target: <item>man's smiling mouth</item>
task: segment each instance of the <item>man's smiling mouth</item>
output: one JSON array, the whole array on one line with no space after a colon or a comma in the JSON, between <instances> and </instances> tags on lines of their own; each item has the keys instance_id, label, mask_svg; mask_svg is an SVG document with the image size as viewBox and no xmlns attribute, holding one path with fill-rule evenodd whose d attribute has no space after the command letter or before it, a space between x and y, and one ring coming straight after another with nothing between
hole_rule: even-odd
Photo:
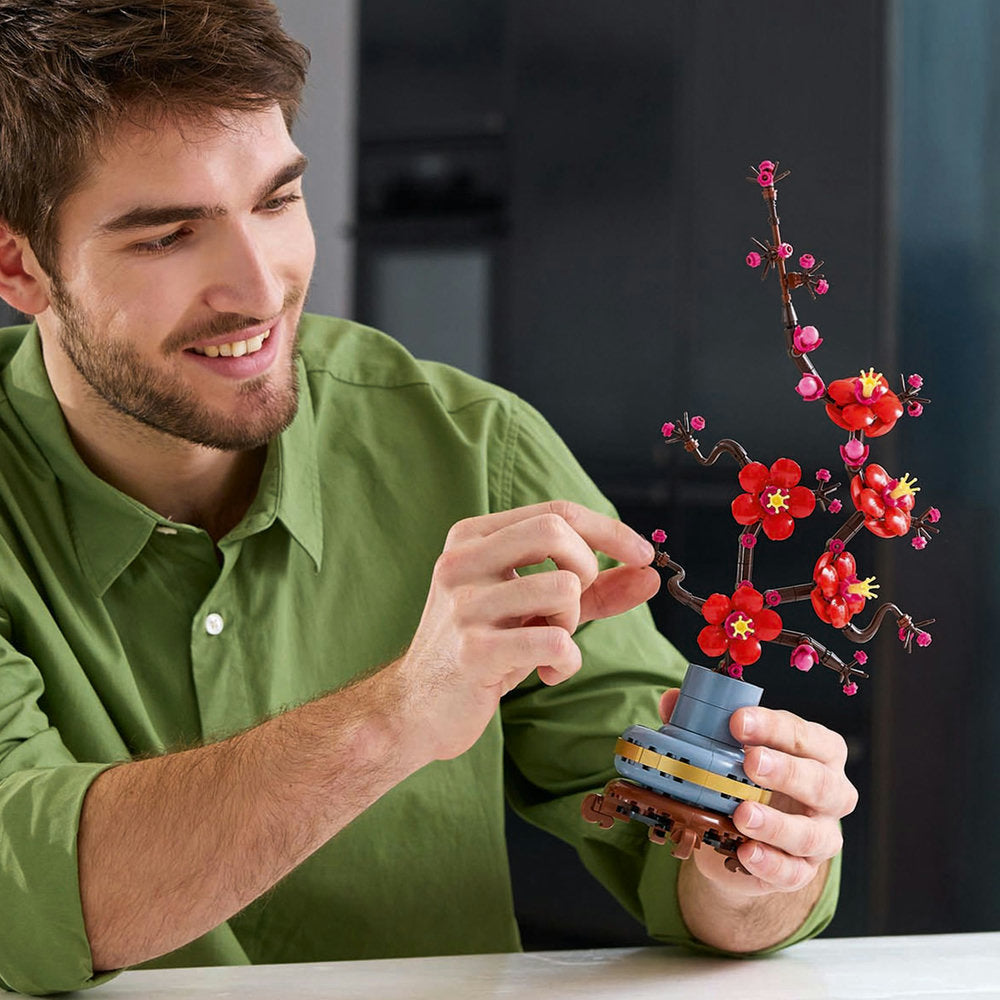
<instances>
[{"instance_id":1,"label":"man's smiling mouth","mask_svg":"<svg viewBox=\"0 0 1000 1000\"><path fill-rule=\"evenodd\" d=\"M240 357L253 354L261 350L264 343L270 335L271 331L267 330L262 334L246 340L241 340L228 343L203 347L193 347L189 349L194 352L211 358L220 357Z\"/></svg>"}]
</instances>

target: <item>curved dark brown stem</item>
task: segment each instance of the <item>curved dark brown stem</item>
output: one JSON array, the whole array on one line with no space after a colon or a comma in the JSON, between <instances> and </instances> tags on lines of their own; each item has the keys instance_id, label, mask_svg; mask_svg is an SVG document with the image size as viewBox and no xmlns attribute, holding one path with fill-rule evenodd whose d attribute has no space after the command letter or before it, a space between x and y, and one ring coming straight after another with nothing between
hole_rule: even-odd
<instances>
[{"instance_id":1,"label":"curved dark brown stem","mask_svg":"<svg viewBox=\"0 0 1000 1000\"><path fill-rule=\"evenodd\" d=\"M684 568L671 560L668 554L664 552L658 552L653 563L658 567L669 569L674 573L667 581L667 588L673 598L699 614L706 600L692 594L681 585L686 575Z\"/></svg>"},{"instance_id":2,"label":"curved dark brown stem","mask_svg":"<svg viewBox=\"0 0 1000 1000\"><path fill-rule=\"evenodd\" d=\"M910 629L913 625L912 618L892 603L886 603L878 608L868 625L863 628L859 628L851 623L841 629L842 634L847 638L859 644L867 642L877 634L885 619L890 613L895 615L897 627Z\"/></svg>"},{"instance_id":3,"label":"curved dark brown stem","mask_svg":"<svg viewBox=\"0 0 1000 1000\"><path fill-rule=\"evenodd\" d=\"M698 446L698 442L692 438L689 446L685 444L686 449L692 453L700 464L707 467L713 465L723 454L727 454L734 458L738 465L742 468L749 464L751 460L742 445L732 439L723 439L717 442L707 457L703 456Z\"/></svg>"}]
</instances>

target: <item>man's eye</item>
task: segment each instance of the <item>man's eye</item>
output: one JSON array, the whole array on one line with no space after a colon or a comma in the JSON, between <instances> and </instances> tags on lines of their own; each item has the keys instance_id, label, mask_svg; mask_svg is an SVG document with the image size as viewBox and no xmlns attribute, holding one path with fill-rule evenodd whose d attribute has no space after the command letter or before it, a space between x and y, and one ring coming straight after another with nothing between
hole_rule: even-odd
<instances>
[{"instance_id":1,"label":"man's eye","mask_svg":"<svg viewBox=\"0 0 1000 1000\"><path fill-rule=\"evenodd\" d=\"M274 214L281 212L302 199L302 195L298 193L294 193L277 197L264 202L261 207L265 211Z\"/></svg>"},{"instance_id":2,"label":"man's eye","mask_svg":"<svg viewBox=\"0 0 1000 1000\"><path fill-rule=\"evenodd\" d=\"M133 244L132 249L136 252L142 254L153 254L162 253L172 248L184 238L191 231L187 229L181 229L154 240Z\"/></svg>"}]
</instances>

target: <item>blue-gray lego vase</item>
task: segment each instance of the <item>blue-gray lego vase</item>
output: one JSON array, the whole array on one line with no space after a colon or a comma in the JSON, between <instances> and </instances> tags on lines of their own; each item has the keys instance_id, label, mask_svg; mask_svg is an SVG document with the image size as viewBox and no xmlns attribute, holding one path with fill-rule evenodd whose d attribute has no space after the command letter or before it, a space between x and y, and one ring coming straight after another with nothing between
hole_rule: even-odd
<instances>
[{"instance_id":1,"label":"blue-gray lego vase","mask_svg":"<svg viewBox=\"0 0 1000 1000\"><path fill-rule=\"evenodd\" d=\"M743 770L744 753L741 746L732 736L729 729L729 719L736 708L759 705L763 688L695 664L689 664L670 722L656 730L640 725L631 726L621 735L624 740L694 767L755 787ZM623 777L697 807L730 816L741 799L617 755L614 766Z\"/></svg>"}]
</instances>

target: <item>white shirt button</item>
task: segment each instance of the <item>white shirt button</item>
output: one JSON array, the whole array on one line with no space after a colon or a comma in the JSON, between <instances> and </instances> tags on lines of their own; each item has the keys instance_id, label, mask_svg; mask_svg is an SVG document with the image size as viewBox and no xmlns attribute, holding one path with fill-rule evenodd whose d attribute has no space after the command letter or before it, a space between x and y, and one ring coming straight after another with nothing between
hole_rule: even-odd
<instances>
[{"instance_id":1,"label":"white shirt button","mask_svg":"<svg viewBox=\"0 0 1000 1000\"><path fill-rule=\"evenodd\" d=\"M222 616L217 613L211 613L206 616L204 625L207 633L214 636L220 634L223 630L225 622Z\"/></svg>"}]
</instances>

